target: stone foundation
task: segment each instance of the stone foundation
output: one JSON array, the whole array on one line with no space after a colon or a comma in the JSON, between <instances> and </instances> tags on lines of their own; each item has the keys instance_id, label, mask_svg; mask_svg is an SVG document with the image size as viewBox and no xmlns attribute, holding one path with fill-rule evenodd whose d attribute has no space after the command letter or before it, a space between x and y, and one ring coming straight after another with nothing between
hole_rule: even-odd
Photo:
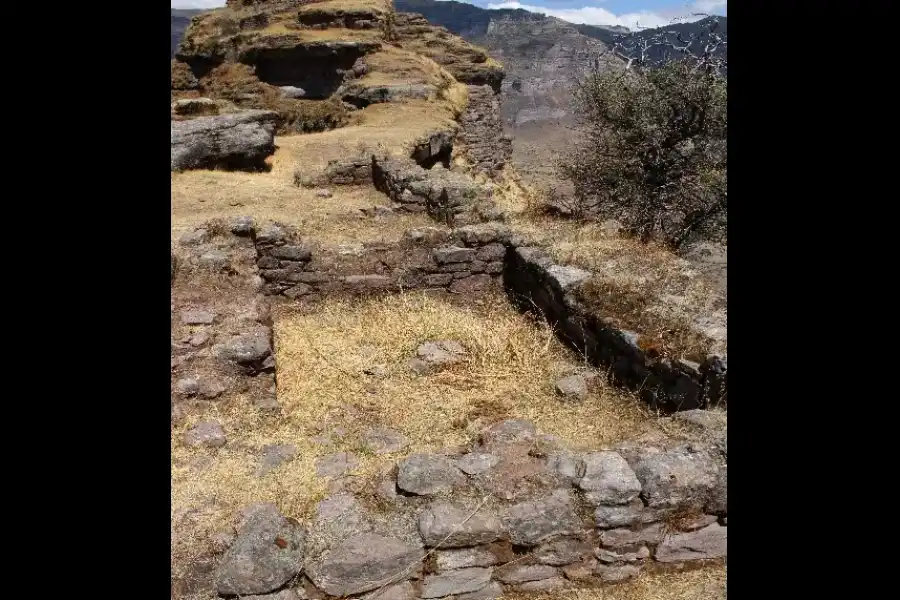
<instances>
[{"instance_id":1,"label":"stone foundation","mask_svg":"<svg viewBox=\"0 0 900 600\"><path fill-rule=\"evenodd\" d=\"M569 451L525 421L510 419L486 428L475 445L465 451L410 455L398 463L395 475L377 485L376 497L361 497L342 490L321 501L310 523L289 522L271 505L256 505L245 512L244 522L216 571L216 584L220 595L261 595L266 598L386 598L401 599L460 598L498 598L506 592L553 592L588 583L619 583L637 576L642 570L725 559L727 555L726 453L717 443L677 442L630 445L587 453ZM724 419L706 429L707 438L725 437L725 424ZM240 567L250 560L255 565L251 571Z\"/></svg>"}]
</instances>

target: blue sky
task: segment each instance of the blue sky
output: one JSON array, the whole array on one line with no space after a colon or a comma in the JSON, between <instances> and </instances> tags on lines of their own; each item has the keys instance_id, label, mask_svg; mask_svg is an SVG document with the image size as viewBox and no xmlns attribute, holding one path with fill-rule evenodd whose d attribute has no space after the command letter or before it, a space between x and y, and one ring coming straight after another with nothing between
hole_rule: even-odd
<instances>
[{"instance_id":1,"label":"blue sky","mask_svg":"<svg viewBox=\"0 0 900 600\"><path fill-rule=\"evenodd\" d=\"M694 13L719 14L727 14L727 0L468 0L469 3L484 8L520 8L553 16L575 23L584 23L602 25L623 25L632 29L639 27L657 27L669 24L675 19L684 20L695 20L702 17L690 16ZM171 0L171 8L210 8L225 5L225 0Z\"/></svg>"}]
</instances>

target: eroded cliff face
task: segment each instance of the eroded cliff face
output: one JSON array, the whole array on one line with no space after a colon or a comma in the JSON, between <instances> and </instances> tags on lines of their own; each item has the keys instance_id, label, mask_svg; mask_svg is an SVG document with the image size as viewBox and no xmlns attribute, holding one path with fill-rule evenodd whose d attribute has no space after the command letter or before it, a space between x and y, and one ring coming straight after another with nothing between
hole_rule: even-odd
<instances>
[{"instance_id":1,"label":"eroded cliff face","mask_svg":"<svg viewBox=\"0 0 900 600\"><path fill-rule=\"evenodd\" d=\"M396 13L390 0L230 0L226 7L194 15L174 56L172 71L172 101L204 97L221 103L220 109L271 109L283 115L280 133L321 131L343 126L352 120L354 111L372 104L396 101L406 97L423 99L445 95L456 81L476 85L489 85L499 93L504 69L484 51L417 16Z\"/></svg>"}]
</instances>

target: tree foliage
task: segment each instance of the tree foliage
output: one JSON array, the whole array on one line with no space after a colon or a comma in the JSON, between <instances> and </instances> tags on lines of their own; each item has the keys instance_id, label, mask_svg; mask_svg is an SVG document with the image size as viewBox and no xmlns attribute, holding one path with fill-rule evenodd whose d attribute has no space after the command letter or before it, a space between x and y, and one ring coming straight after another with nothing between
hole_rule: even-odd
<instances>
[{"instance_id":1,"label":"tree foliage","mask_svg":"<svg viewBox=\"0 0 900 600\"><path fill-rule=\"evenodd\" d=\"M639 47L614 49L627 65L624 69L609 70L608 61L598 60L594 68L574 86L574 107L579 120L580 138L561 165L562 174L575 185L575 211L586 217L614 218L643 239L659 238L676 250L697 236L724 238L727 228L727 59L723 51L724 40L713 31L705 33L705 40L698 48L698 39L672 39L671 32L661 31L659 35L638 39Z\"/></svg>"}]
</instances>

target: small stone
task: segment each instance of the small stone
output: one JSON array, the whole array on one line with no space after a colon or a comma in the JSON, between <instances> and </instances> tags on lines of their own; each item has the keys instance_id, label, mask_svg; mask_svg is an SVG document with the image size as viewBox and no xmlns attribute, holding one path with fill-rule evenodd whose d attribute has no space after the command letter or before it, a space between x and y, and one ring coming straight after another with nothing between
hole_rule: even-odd
<instances>
[{"instance_id":1,"label":"small stone","mask_svg":"<svg viewBox=\"0 0 900 600\"><path fill-rule=\"evenodd\" d=\"M295 299L304 296L308 295L314 291L311 285L300 283L282 292L285 296L291 299Z\"/></svg>"},{"instance_id":2,"label":"small stone","mask_svg":"<svg viewBox=\"0 0 900 600\"><path fill-rule=\"evenodd\" d=\"M205 331L203 332L199 332L191 336L189 342L193 347L199 347L205 345L210 339L210 335Z\"/></svg>"},{"instance_id":3,"label":"small stone","mask_svg":"<svg viewBox=\"0 0 900 600\"><path fill-rule=\"evenodd\" d=\"M523 502L510 507L502 519L505 530L509 533L510 540L515 544L530 546L538 545L557 537L579 533L583 525L577 513L573 499L566 491L558 490L550 495L536 500Z\"/></svg>"},{"instance_id":4,"label":"small stone","mask_svg":"<svg viewBox=\"0 0 900 600\"><path fill-rule=\"evenodd\" d=\"M395 585L392 585L365 595L361 600L417 600L419 597L412 583L406 581Z\"/></svg>"},{"instance_id":5,"label":"small stone","mask_svg":"<svg viewBox=\"0 0 900 600\"><path fill-rule=\"evenodd\" d=\"M588 388L584 378L578 375L571 375L561 379L556 382L556 392L566 400L573 401L582 401L586 399L588 395Z\"/></svg>"},{"instance_id":6,"label":"small stone","mask_svg":"<svg viewBox=\"0 0 900 600\"><path fill-rule=\"evenodd\" d=\"M631 579L640 574L640 567L632 565L622 565L612 566L599 564L595 567L594 571L595 575L600 577L604 582L613 583L617 583Z\"/></svg>"},{"instance_id":7,"label":"small stone","mask_svg":"<svg viewBox=\"0 0 900 600\"><path fill-rule=\"evenodd\" d=\"M488 288L491 284L491 276L484 274L479 274L455 280L448 290L450 293L459 294L471 294L481 292Z\"/></svg>"},{"instance_id":8,"label":"small stone","mask_svg":"<svg viewBox=\"0 0 900 600\"><path fill-rule=\"evenodd\" d=\"M561 569L566 579L575 582L581 582L590 580L592 578L594 569L596 566L596 561L591 562L584 562L565 566Z\"/></svg>"},{"instance_id":9,"label":"small stone","mask_svg":"<svg viewBox=\"0 0 900 600\"><path fill-rule=\"evenodd\" d=\"M595 556L602 562L606 564L611 564L632 563L645 560L650 558L651 554L649 550L646 546L642 546L634 552L626 552L620 553L608 549L598 548L595 552Z\"/></svg>"},{"instance_id":10,"label":"small stone","mask_svg":"<svg viewBox=\"0 0 900 600\"><path fill-rule=\"evenodd\" d=\"M577 486L586 492L586 499L593 504L618 505L627 504L636 498L641 492L641 485L631 468L622 456L614 452L605 452L588 453L584 456L585 466L585 474Z\"/></svg>"},{"instance_id":11,"label":"small stone","mask_svg":"<svg viewBox=\"0 0 900 600\"><path fill-rule=\"evenodd\" d=\"M597 528L605 529L629 527L633 525L641 523L646 524L659 520L660 516L656 511L645 511L642 501L637 498L627 505L615 506L598 506L595 511L595 523Z\"/></svg>"},{"instance_id":12,"label":"small stone","mask_svg":"<svg viewBox=\"0 0 900 600\"><path fill-rule=\"evenodd\" d=\"M398 452L405 448L409 443L407 438L400 433L394 430L386 428L371 428L363 434L363 442L366 448L378 455L393 453Z\"/></svg>"},{"instance_id":13,"label":"small stone","mask_svg":"<svg viewBox=\"0 0 900 600\"><path fill-rule=\"evenodd\" d=\"M438 572L474 567L487 567L496 565L500 562L496 555L488 550L483 548L476 547L453 550L443 550L435 553L436 565Z\"/></svg>"},{"instance_id":14,"label":"small stone","mask_svg":"<svg viewBox=\"0 0 900 600\"><path fill-rule=\"evenodd\" d=\"M559 576L536 581L530 581L519 585L514 588L517 591L526 593L558 591L566 586L566 580Z\"/></svg>"},{"instance_id":15,"label":"small stone","mask_svg":"<svg viewBox=\"0 0 900 600\"><path fill-rule=\"evenodd\" d=\"M186 233L179 237L179 243L184 246L196 246L205 243L209 237L209 232L205 229L198 229L194 231Z\"/></svg>"},{"instance_id":16,"label":"small stone","mask_svg":"<svg viewBox=\"0 0 900 600\"><path fill-rule=\"evenodd\" d=\"M446 457L438 455L420 454L414 454L400 462L398 473L398 486L404 491L418 495L433 495L450 491L455 487L466 483L465 477L453 463Z\"/></svg>"},{"instance_id":17,"label":"small stone","mask_svg":"<svg viewBox=\"0 0 900 600\"><path fill-rule=\"evenodd\" d=\"M211 251L203 254L199 257L198 262L201 267L217 270L223 270L229 265L229 259L228 255L220 251Z\"/></svg>"},{"instance_id":18,"label":"small stone","mask_svg":"<svg viewBox=\"0 0 900 600\"><path fill-rule=\"evenodd\" d=\"M253 398L252 401L255 407L261 410L272 411L276 411L280 409L280 406L275 395L268 393L263 393Z\"/></svg>"},{"instance_id":19,"label":"small stone","mask_svg":"<svg viewBox=\"0 0 900 600\"><path fill-rule=\"evenodd\" d=\"M425 509L419 516L419 529L426 546L433 547L439 544L444 548L457 548L491 543L499 539L502 532L502 524L492 510L483 505L477 512L473 508L466 508L445 502L438 502Z\"/></svg>"},{"instance_id":20,"label":"small stone","mask_svg":"<svg viewBox=\"0 0 900 600\"><path fill-rule=\"evenodd\" d=\"M448 246L434 249L433 256L436 262L441 265L451 263L470 262L475 259L476 253L474 249L455 246Z\"/></svg>"},{"instance_id":21,"label":"small stone","mask_svg":"<svg viewBox=\"0 0 900 600\"><path fill-rule=\"evenodd\" d=\"M461 362L466 354L464 347L458 342L450 340L438 340L440 341L427 342L420 345L416 350L417 358L433 369L447 366Z\"/></svg>"},{"instance_id":22,"label":"small stone","mask_svg":"<svg viewBox=\"0 0 900 600\"><path fill-rule=\"evenodd\" d=\"M450 284L453 280L453 275L448 273L443 274L433 274L425 276L425 284L428 286L433 286L442 287Z\"/></svg>"},{"instance_id":23,"label":"small stone","mask_svg":"<svg viewBox=\"0 0 900 600\"><path fill-rule=\"evenodd\" d=\"M204 421L197 424L185 433L184 438L185 445L193 447L202 446L217 448L226 445L226 436L224 431L220 424L214 421Z\"/></svg>"},{"instance_id":24,"label":"small stone","mask_svg":"<svg viewBox=\"0 0 900 600\"><path fill-rule=\"evenodd\" d=\"M487 263L484 269L484 272L491 275L496 275L502 273L504 269L504 262L491 262Z\"/></svg>"},{"instance_id":25,"label":"small stone","mask_svg":"<svg viewBox=\"0 0 900 600\"><path fill-rule=\"evenodd\" d=\"M392 284L392 280L390 277L379 275L355 275L344 277L343 280L347 285L370 289L384 289L390 287Z\"/></svg>"},{"instance_id":26,"label":"small stone","mask_svg":"<svg viewBox=\"0 0 900 600\"><path fill-rule=\"evenodd\" d=\"M695 532L672 534L666 537L659 545L656 551L655 557L658 562L666 563L723 558L727 556L727 528L715 523Z\"/></svg>"},{"instance_id":27,"label":"small stone","mask_svg":"<svg viewBox=\"0 0 900 600\"><path fill-rule=\"evenodd\" d=\"M658 544L662 539L664 535L664 530L661 524L651 524L638 529L616 529L604 531L600 533L600 541L603 548L610 549L619 553L634 552L638 552L641 546Z\"/></svg>"},{"instance_id":28,"label":"small stone","mask_svg":"<svg viewBox=\"0 0 900 600\"><path fill-rule=\"evenodd\" d=\"M508 584L516 584L547 579L557 575L557 569L544 565L515 565L510 567L504 567L497 569L496 578L502 582Z\"/></svg>"},{"instance_id":29,"label":"small stone","mask_svg":"<svg viewBox=\"0 0 900 600\"><path fill-rule=\"evenodd\" d=\"M315 467L318 475L324 477L339 477L359 466L359 459L353 454L346 452L341 452L322 457L316 460Z\"/></svg>"},{"instance_id":30,"label":"small stone","mask_svg":"<svg viewBox=\"0 0 900 600\"><path fill-rule=\"evenodd\" d=\"M257 243L266 244L276 244L284 241L286 237L286 233L284 229L278 225L270 224L265 227L257 233L256 240Z\"/></svg>"},{"instance_id":31,"label":"small stone","mask_svg":"<svg viewBox=\"0 0 900 600\"><path fill-rule=\"evenodd\" d=\"M533 424L527 421L516 419L508 419L490 426L480 433L480 444L486 449L493 452L495 449L498 453L515 452L527 452L537 438L537 433Z\"/></svg>"},{"instance_id":32,"label":"small stone","mask_svg":"<svg viewBox=\"0 0 900 600\"><path fill-rule=\"evenodd\" d=\"M288 85L283 86L279 86L279 90L284 98L295 99L302 98L306 96L306 91L299 87Z\"/></svg>"},{"instance_id":33,"label":"small stone","mask_svg":"<svg viewBox=\"0 0 900 600\"><path fill-rule=\"evenodd\" d=\"M238 236L252 236L255 230L255 224L253 218L250 216L241 216L233 221L230 228L231 233Z\"/></svg>"},{"instance_id":34,"label":"small stone","mask_svg":"<svg viewBox=\"0 0 900 600\"><path fill-rule=\"evenodd\" d=\"M261 463L256 472L258 477L264 476L284 463L294 458L298 451L297 447L293 445L270 445L263 448Z\"/></svg>"},{"instance_id":35,"label":"small stone","mask_svg":"<svg viewBox=\"0 0 900 600\"><path fill-rule=\"evenodd\" d=\"M306 600L307 596L298 594L298 591L291 589L285 589L273 594L245 596L240 596L241 600Z\"/></svg>"},{"instance_id":36,"label":"small stone","mask_svg":"<svg viewBox=\"0 0 900 600\"><path fill-rule=\"evenodd\" d=\"M181 312L181 320L183 324L190 325L208 325L213 323L215 319L215 314L209 311L197 310L187 310Z\"/></svg>"},{"instance_id":37,"label":"small stone","mask_svg":"<svg viewBox=\"0 0 900 600\"><path fill-rule=\"evenodd\" d=\"M469 453L459 458L455 461L458 468L468 475L475 475L489 470L499 462L500 458L494 455L485 453Z\"/></svg>"},{"instance_id":38,"label":"small stone","mask_svg":"<svg viewBox=\"0 0 900 600\"><path fill-rule=\"evenodd\" d=\"M195 396L199 391L200 384L199 383L199 379L195 377L186 377L176 381L174 385L175 392L183 396Z\"/></svg>"},{"instance_id":39,"label":"small stone","mask_svg":"<svg viewBox=\"0 0 900 600\"><path fill-rule=\"evenodd\" d=\"M577 562L586 556L590 556L591 552L591 547L588 542L575 538L568 538L550 542L542 545L535 550L534 555L538 562L545 565L557 566L561 566Z\"/></svg>"},{"instance_id":40,"label":"small stone","mask_svg":"<svg viewBox=\"0 0 900 600\"><path fill-rule=\"evenodd\" d=\"M200 381L199 390L199 395L204 398L210 400L217 398L226 392L228 388L226 384L217 378L205 377Z\"/></svg>"},{"instance_id":41,"label":"small stone","mask_svg":"<svg viewBox=\"0 0 900 600\"><path fill-rule=\"evenodd\" d=\"M588 271L574 267L564 266L554 264L547 267L547 274L563 292L571 288L576 286L590 278L593 275Z\"/></svg>"},{"instance_id":42,"label":"small stone","mask_svg":"<svg viewBox=\"0 0 900 600\"><path fill-rule=\"evenodd\" d=\"M300 246L285 245L273 247L270 253L271 256L281 260L304 262L311 260L311 251L308 249Z\"/></svg>"},{"instance_id":43,"label":"small stone","mask_svg":"<svg viewBox=\"0 0 900 600\"><path fill-rule=\"evenodd\" d=\"M496 600L502 598L504 591L503 586L496 582L492 581L483 588L477 591L464 594L457 595L454 600Z\"/></svg>"},{"instance_id":44,"label":"small stone","mask_svg":"<svg viewBox=\"0 0 900 600\"><path fill-rule=\"evenodd\" d=\"M317 189L315 192L315 196L321 198L331 198L333 195L331 191L327 189Z\"/></svg>"},{"instance_id":45,"label":"small stone","mask_svg":"<svg viewBox=\"0 0 900 600\"><path fill-rule=\"evenodd\" d=\"M425 599L436 598L459 594L474 592L483 588L489 583L493 570L489 568L468 568L441 575L429 575L425 577L421 598Z\"/></svg>"}]
</instances>

